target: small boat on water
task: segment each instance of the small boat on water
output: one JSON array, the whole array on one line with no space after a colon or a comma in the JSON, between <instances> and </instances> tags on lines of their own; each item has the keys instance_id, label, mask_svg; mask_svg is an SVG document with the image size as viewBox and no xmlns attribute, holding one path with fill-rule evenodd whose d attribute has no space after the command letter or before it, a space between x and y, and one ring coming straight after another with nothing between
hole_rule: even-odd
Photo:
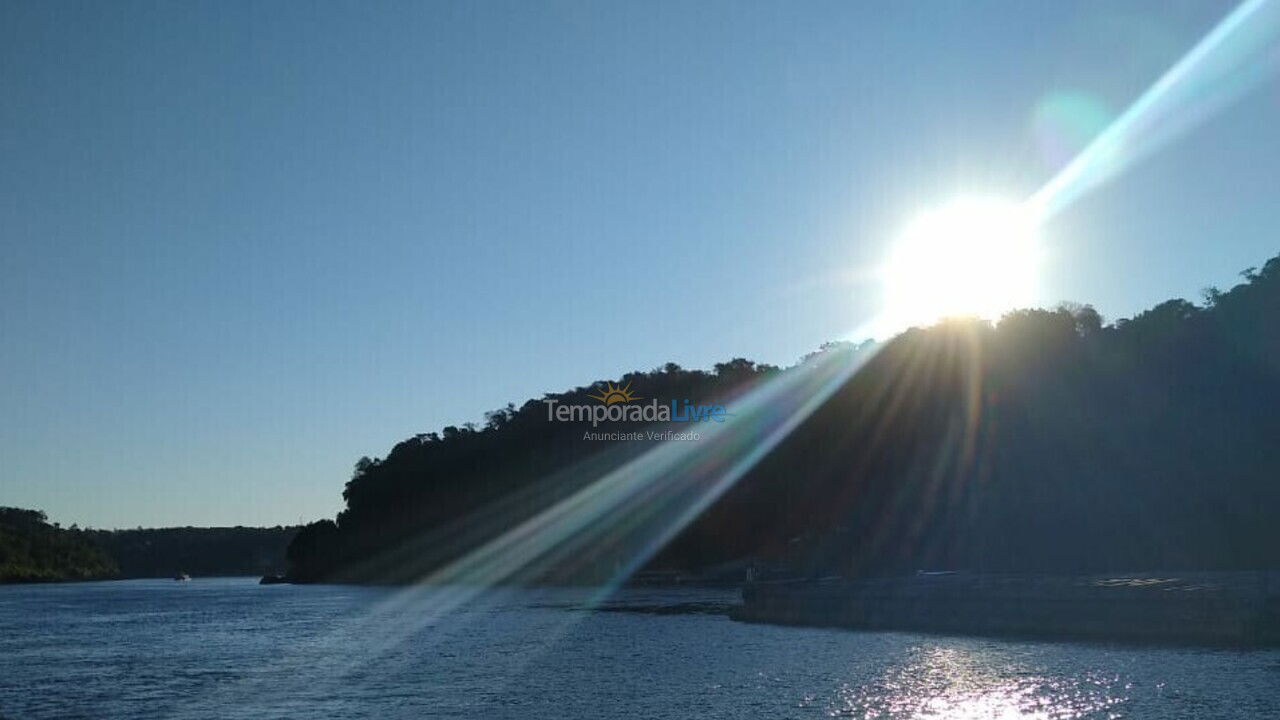
<instances>
[{"instance_id":1,"label":"small boat on water","mask_svg":"<svg viewBox=\"0 0 1280 720\"><path fill-rule=\"evenodd\" d=\"M188 581L192 578L185 572L181 572L174 576L174 581Z\"/></svg>"}]
</instances>

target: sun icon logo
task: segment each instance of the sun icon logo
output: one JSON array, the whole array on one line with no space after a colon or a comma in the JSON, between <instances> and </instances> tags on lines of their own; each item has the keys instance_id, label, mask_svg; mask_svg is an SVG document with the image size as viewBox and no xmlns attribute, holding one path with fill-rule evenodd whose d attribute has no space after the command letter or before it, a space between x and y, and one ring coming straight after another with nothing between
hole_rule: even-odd
<instances>
[{"instance_id":1,"label":"sun icon logo","mask_svg":"<svg viewBox=\"0 0 1280 720\"><path fill-rule=\"evenodd\" d=\"M608 382L604 390L598 395L588 395L593 399L597 400L607 405L611 405L619 403L627 403L640 398L632 394L630 390L631 383L627 383L626 386L620 387Z\"/></svg>"}]
</instances>

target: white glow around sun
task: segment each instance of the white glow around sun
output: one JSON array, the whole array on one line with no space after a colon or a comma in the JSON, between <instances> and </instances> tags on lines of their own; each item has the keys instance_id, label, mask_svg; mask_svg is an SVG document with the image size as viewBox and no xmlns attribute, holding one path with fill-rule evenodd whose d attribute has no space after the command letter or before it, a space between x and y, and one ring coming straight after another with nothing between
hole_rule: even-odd
<instances>
[{"instance_id":1,"label":"white glow around sun","mask_svg":"<svg viewBox=\"0 0 1280 720\"><path fill-rule=\"evenodd\" d=\"M915 218L895 241L883 268L884 300L883 329L893 333L909 327L928 325L948 317L976 317L993 320L1009 310L1034 304L1037 298L1039 256L1035 215L1023 205L987 199L962 199L926 212Z\"/></svg>"}]
</instances>

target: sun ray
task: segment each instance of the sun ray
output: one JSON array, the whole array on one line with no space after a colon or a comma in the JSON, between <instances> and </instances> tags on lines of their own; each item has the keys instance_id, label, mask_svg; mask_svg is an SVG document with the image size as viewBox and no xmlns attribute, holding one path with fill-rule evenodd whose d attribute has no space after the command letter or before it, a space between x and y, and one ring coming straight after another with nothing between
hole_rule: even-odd
<instances>
[{"instance_id":1,"label":"sun ray","mask_svg":"<svg viewBox=\"0 0 1280 720\"><path fill-rule=\"evenodd\" d=\"M1280 3L1270 0L1244 0L1148 88L1125 111L1026 202L1040 216L1048 218L1232 102L1280 68L1280 49L1275 42L1280 35Z\"/></svg>"}]
</instances>

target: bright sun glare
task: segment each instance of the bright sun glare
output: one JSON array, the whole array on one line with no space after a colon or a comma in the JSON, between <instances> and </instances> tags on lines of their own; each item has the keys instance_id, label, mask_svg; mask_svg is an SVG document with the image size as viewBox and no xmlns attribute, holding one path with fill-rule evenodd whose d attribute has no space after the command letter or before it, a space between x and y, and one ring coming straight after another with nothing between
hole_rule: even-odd
<instances>
[{"instance_id":1,"label":"bright sun glare","mask_svg":"<svg viewBox=\"0 0 1280 720\"><path fill-rule=\"evenodd\" d=\"M1023 205L993 199L960 199L921 214L908 225L893 245L883 270L885 330L895 332L913 326L927 325L948 317L968 316L994 320L1009 310L1036 302L1038 263L1037 223L1033 213Z\"/></svg>"}]
</instances>

